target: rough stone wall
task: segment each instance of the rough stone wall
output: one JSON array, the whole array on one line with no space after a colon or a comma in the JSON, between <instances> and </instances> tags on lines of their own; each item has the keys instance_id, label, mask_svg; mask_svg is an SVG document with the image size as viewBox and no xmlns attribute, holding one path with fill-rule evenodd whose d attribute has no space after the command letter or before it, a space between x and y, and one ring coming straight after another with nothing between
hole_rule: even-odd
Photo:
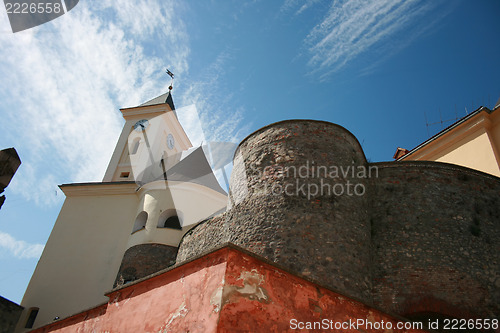
<instances>
[{"instance_id":1,"label":"rough stone wall","mask_svg":"<svg viewBox=\"0 0 500 333\"><path fill-rule=\"evenodd\" d=\"M348 184L359 183L366 187L366 179L360 179L349 174L331 175L320 167L337 166L346 168L366 167L366 160L357 139L344 128L331 123L316 121L287 121L271 125L259 130L244 140L237 149L231 180L233 207L223 216L208 221L193 230L185 236L179 249L178 263L210 249L221 243L230 242L335 289L345 291L351 296L367 300L371 300L370 243L370 237L367 196L335 195L333 188L338 192Z\"/></svg>"},{"instance_id":2,"label":"rough stone wall","mask_svg":"<svg viewBox=\"0 0 500 333\"><path fill-rule=\"evenodd\" d=\"M474 170L448 164L432 162L367 163L362 150L355 137L342 127L325 122L296 120L281 122L267 126L250 135L240 145L235 155L231 183L231 208L224 214L203 222L184 236L180 245L177 264L227 242L235 244L279 264L292 271L315 280L328 287L394 313L411 316L427 313L463 318L500 317L500 179ZM365 177L351 175L308 177L287 173L285 168L305 166L310 171L319 166L350 166L376 170ZM346 185L348 181L362 185L367 191L361 195L337 195L301 193L301 184L331 185L340 184Z\"/></svg>"},{"instance_id":3,"label":"rough stone wall","mask_svg":"<svg viewBox=\"0 0 500 333\"><path fill-rule=\"evenodd\" d=\"M422 312L433 312L461 318L500 316L500 179L468 169L447 164L427 162L378 163L379 179L373 179L371 207L373 270L373 291L375 304L394 313L407 314Z\"/></svg>"},{"instance_id":4,"label":"rough stone wall","mask_svg":"<svg viewBox=\"0 0 500 333\"><path fill-rule=\"evenodd\" d=\"M199 224L185 234L182 241L183 247L180 247L176 259L176 263L182 263L195 256L220 246L224 244L227 239L227 233L226 222L227 218L226 214L223 214L209 219Z\"/></svg>"},{"instance_id":5,"label":"rough stone wall","mask_svg":"<svg viewBox=\"0 0 500 333\"><path fill-rule=\"evenodd\" d=\"M114 287L118 287L132 281L137 280L166 268L176 263L177 248L171 246L160 244L141 244L129 248L125 253L114 284Z\"/></svg>"},{"instance_id":6,"label":"rough stone wall","mask_svg":"<svg viewBox=\"0 0 500 333\"><path fill-rule=\"evenodd\" d=\"M14 332L17 322L24 308L0 296L0 333L10 333Z\"/></svg>"}]
</instances>

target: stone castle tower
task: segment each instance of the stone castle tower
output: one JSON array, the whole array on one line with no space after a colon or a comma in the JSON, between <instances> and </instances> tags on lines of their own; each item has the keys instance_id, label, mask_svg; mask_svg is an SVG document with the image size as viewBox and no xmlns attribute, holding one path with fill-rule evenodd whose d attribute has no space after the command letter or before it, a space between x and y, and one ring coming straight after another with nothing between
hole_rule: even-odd
<instances>
[{"instance_id":1,"label":"stone castle tower","mask_svg":"<svg viewBox=\"0 0 500 333\"><path fill-rule=\"evenodd\" d=\"M131 331L230 331L237 329L252 331L259 327L266 331L287 331L291 318L332 318L342 313L344 320L356 315L391 320L426 320L440 318L498 318L500 314L500 178L452 164L430 162L368 163L357 139L343 127L323 121L291 120L271 124L252 133L240 143L235 153L228 198L218 190L211 179L195 182L176 181L176 176L190 165L202 165L203 159L188 159L176 154L191 147L175 116L171 96L167 94L135 108L122 109L126 123L103 183L62 185L67 198L23 301L26 311L18 326L19 332L29 317L29 309L37 309L40 316L33 327L49 324L55 316L64 318L41 328L37 332L68 332L72 330ZM142 168L144 182L138 184L127 179L136 165L150 159L150 168ZM131 320L128 311L148 312L148 320ZM173 159L173 165L184 165L170 173L164 165ZM88 235L89 228L102 230L99 239ZM62 251L67 251L59 264L52 261ZM147 144L147 135L161 145ZM278 308L287 315L275 316ZM296 296L308 289L309 296ZM45 274L52 275L55 281L48 281ZM217 213L228 204L226 212ZM58 296L49 300L47 294Z\"/></svg>"},{"instance_id":2,"label":"stone castle tower","mask_svg":"<svg viewBox=\"0 0 500 333\"><path fill-rule=\"evenodd\" d=\"M498 318L500 312L500 178L454 165L434 162L368 163L357 139L341 126L321 121L290 120L269 125L253 133L239 144L231 180L232 194L238 204L226 213L204 222L186 234L179 248L178 263L229 242L271 261L290 271L313 280L322 285L386 311L410 318L433 317L474 318ZM347 193L347 184L351 184L351 195ZM335 171L343 167L345 174Z\"/></svg>"}]
</instances>

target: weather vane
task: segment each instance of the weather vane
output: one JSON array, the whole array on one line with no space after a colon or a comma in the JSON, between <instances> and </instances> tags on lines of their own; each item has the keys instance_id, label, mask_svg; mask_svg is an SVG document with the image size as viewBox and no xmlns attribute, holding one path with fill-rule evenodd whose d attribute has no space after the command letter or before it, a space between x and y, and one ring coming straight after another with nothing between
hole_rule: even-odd
<instances>
[{"instance_id":1,"label":"weather vane","mask_svg":"<svg viewBox=\"0 0 500 333\"><path fill-rule=\"evenodd\" d=\"M166 74L168 74L171 78L171 83L169 87L167 88L170 90L174 89L173 88L173 85L174 73L173 73L168 69L166 69Z\"/></svg>"}]
</instances>

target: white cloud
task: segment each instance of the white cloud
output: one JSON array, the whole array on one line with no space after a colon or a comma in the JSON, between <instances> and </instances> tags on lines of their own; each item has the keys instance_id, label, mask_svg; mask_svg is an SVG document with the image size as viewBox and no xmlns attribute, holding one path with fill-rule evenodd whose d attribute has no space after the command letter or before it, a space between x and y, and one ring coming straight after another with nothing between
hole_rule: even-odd
<instances>
[{"instance_id":1,"label":"white cloud","mask_svg":"<svg viewBox=\"0 0 500 333\"><path fill-rule=\"evenodd\" d=\"M317 3L321 1L319 0L301 0L303 1L297 0L286 0L283 4L280 9L281 12L287 12L294 9L299 5L301 6L296 10L295 15L299 15Z\"/></svg>"},{"instance_id":2,"label":"white cloud","mask_svg":"<svg viewBox=\"0 0 500 333\"><path fill-rule=\"evenodd\" d=\"M43 251L44 245L42 244L30 244L26 242L21 240L17 240L9 234L0 231L0 246L9 252L15 257L21 259L38 259Z\"/></svg>"},{"instance_id":3,"label":"white cloud","mask_svg":"<svg viewBox=\"0 0 500 333\"><path fill-rule=\"evenodd\" d=\"M299 0L285 0L283 4L280 9L281 12L286 12L292 9L298 4Z\"/></svg>"},{"instance_id":4,"label":"white cloud","mask_svg":"<svg viewBox=\"0 0 500 333\"><path fill-rule=\"evenodd\" d=\"M409 29L403 39L407 40L413 38L422 31L429 28L428 22L424 25L417 20L437 6L438 1L426 2L418 0L344 0L342 1L333 1L324 17L310 32L305 40L310 56L308 64L312 69L312 74L317 75L322 79L326 79L333 73L337 72L357 57L368 52L373 52L374 58L381 57L380 53L374 52L376 48L393 49L400 50L400 46L390 43L390 39L394 37L405 29ZM286 0L281 10L289 11L296 7L296 16L317 3L315 0L300 1L296 0Z\"/></svg>"},{"instance_id":5,"label":"white cloud","mask_svg":"<svg viewBox=\"0 0 500 333\"><path fill-rule=\"evenodd\" d=\"M42 26L15 34L7 33L0 34L0 77L1 116L10 124L0 135L8 137L21 155L22 164L10 187L13 192L22 194L26 199L36 202L40 206L51 205L60 201L57 184L75 182L100 181L111 156L123 124L118 108L137 105L166 91L170 81L163 69L170 68L179 77L186 77L189 70L189 37L181 15L184 10L178 2L157 0L147 2L103 0L96 2L81 2L67 14ZM249 126L242 128L242 108L234 107L233 93L225 94L232 89L220 89L224 66L230 55L224 51L208 68L198 81L190 83L184 81L176 84L175 104L180 107L195 103L208 141L238 141ZM7 31L9 27L7 21L1 21L0 30Z\"/></svg>"},{"instance_id":6,"label":"white cloud","mask_svg":"<svg viewBox=\"0 0 500 333\"><path fill-rule=\"evenodd\" d=\"M63 200L64 197L57 185L57 181L54 174L49 174L40 179L37 176L36 170L30 163L24 163L22 168L18 169L9 186L10 189L14 189L26 199L35 202L35 204L41 207L54 205Z\"/></svg>"},{"instance_id":7,"label":"white cloud","mask_svg":"<svg viewBox=\"0 0 500 333\"><path fill-rule=\"evenodd\" d=\"M165 67L173 68L178 75L188 70L189 43L183 22L174 15L178 6L175 1L151 1L138 3L132 0L113 1L108 0L96 2L81 2L69 13L51 22L30 30L14 34L0 33L0 77L0 94L3 104L0 111L10 125L1 135L10 137L18 150L23 152L21 158L23 163L10 189L40 204L54 202L46 195L53 192L57 183L100 181L110 158L123 124L118 108L137 105L165 91L169 83L164 72ZM0 31L9 30L8 22L2 21Z\"/></svg>"}]
</instances>

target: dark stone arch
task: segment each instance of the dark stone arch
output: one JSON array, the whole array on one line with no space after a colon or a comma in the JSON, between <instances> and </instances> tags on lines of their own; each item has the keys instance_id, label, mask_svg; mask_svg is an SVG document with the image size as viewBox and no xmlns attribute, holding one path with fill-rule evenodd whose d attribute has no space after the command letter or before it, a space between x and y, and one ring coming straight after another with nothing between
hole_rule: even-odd
<instances>
[{"instance_id":1,"label":"dark stone arch","mask_svg":"<svg viewBox=\"0 0 500 333\"><path fill-rule=\"evenodd\" d=\"M130 282L134 281L155 273L176 263L177 248L172 246L153 243L155 244L139 244L128 249L123 256L122 262L113 287L118 287Z\"/></svg>"}]
</instances>

